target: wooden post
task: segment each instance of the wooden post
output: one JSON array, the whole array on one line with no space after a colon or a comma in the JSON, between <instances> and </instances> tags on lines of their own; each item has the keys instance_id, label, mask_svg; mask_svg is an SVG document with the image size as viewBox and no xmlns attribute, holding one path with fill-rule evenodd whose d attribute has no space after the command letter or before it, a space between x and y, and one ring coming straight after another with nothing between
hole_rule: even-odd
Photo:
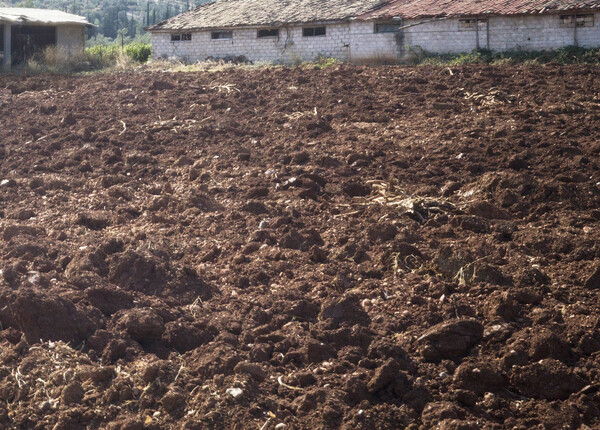
<instances>
[{"instance_id":1,"label":"wooden post","mask_svg":"<svg viewBox=\"0 0 600 430\"><path fill-rule=\"evenodd\" d=\"M3 69L5 72L9 72L11 68L11 24L7 22L3 24L4 28L4 50Z\"/></svg>"},{"instance_id":2,"label":"wooden post","mask_svg":"<svg viewBox=\"0 0 600 430\"><path fill-rule=\"evenodd\" d=\"M476 41L476 48L477 52L480 48L479 33L479 19L477 18L475 19Z\"/></svg>"}]
</instances>

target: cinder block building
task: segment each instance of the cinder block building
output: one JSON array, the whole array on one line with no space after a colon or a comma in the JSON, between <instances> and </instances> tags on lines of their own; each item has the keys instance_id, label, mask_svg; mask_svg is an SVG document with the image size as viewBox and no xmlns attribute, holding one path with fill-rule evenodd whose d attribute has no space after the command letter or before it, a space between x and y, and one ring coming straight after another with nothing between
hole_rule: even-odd
<instances>
[{"instance_id":1,"label":"cinder block building","mask_svg":"<svg viewBox=\"0 0 600 430\"><path fill-rule=\"evenodd\" d=\"M24 8L0 8L0 55L4 70L10 70L11 65L25 61L34 54L49 47L55 47L60 58L67 59L81 55L85 47L85 28L92 26L84 17L66 13L61 11Z\"/></svg>"},{"instance_id":2,"label":"cinder block building","mask_svg":"<svg viewBox=\"0 0 600 430\"><path fill-rule=\"evenodd\" d=\"M313 60L320 55L344 61L365 62L400 61L414 49L434 53L458 53L481 49L496 51L515 50L546 50L569 46L600 47L600 0L302 0L217 0L147 28L152 34L153 58L173 58L191 62L222 58L243 57L254 62L290 63Z\"/></svg>"}]
</instances>

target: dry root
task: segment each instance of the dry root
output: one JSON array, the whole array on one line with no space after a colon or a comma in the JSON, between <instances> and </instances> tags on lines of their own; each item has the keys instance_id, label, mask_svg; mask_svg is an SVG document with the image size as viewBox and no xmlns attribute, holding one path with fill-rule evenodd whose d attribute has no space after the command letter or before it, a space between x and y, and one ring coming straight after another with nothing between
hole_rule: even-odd
<instances>
[{"instance_id":1,"label":"dry root","mask_svg":"<svg viewBox=\"0 0 600 430\"><path fill-rule=\"evenodd\" d=\"M516 100L516 96L506 94L502 92L495 88L491 88L486 95L484 94L476 92L469 92L465 91L464 99L473 101L481 106L491 106L501 104L512 104Z\"/></svg>"},{"instance_id":2,"label":"dry root","mask_svg":"<svg viewBox=\"0 0 600 430\"><path fill-rule=\"evenodd\" d=\"M416 196L411 196L403 190L396 186L393 182L375 181L368 181L377 192L378 195L369 197L367 204L380 204L398 209L400 215L406 214L422 224L428 217L430 213L445 213L455 209L454 205L445 199Z\"/></svg>"}]
</instances>

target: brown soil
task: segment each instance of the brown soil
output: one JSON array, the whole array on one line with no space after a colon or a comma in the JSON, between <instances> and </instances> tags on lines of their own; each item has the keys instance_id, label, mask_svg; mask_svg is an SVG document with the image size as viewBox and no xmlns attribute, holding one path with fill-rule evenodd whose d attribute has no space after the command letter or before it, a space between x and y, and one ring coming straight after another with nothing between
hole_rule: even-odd
<instances>
[{"instance_id":1,"label":"brown soil","mask_svg":"<svg viewBox=\"0 0 600 430\"><path fill-rule=\"evenodd\" d=\"M313 429L317 428L380 429L580 428L600 426L600 131L600 69L589 66L420 68L343 66L324 70L278 68L195 74L135 73L71 77L0 77L0 269L0 428L56 429Z\"/></svg>"}]
</instances>

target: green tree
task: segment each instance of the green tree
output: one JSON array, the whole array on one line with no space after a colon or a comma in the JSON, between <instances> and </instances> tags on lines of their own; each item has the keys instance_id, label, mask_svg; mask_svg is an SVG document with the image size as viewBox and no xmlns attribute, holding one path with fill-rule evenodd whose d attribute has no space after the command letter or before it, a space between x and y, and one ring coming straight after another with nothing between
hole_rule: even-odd
<instances>
[{"instance_id":1,"label":"green tree","mask_svg":"<svg viewBox=\"0 0 600 430\"><path fill-rule=\"evenodd\" d=\"M124 49L125 41L125 37L127 36L128 30L127 28L123 28L117 31L117 37L120 41L122 49L123 47Z\"/></svg>"}]
</instances>

